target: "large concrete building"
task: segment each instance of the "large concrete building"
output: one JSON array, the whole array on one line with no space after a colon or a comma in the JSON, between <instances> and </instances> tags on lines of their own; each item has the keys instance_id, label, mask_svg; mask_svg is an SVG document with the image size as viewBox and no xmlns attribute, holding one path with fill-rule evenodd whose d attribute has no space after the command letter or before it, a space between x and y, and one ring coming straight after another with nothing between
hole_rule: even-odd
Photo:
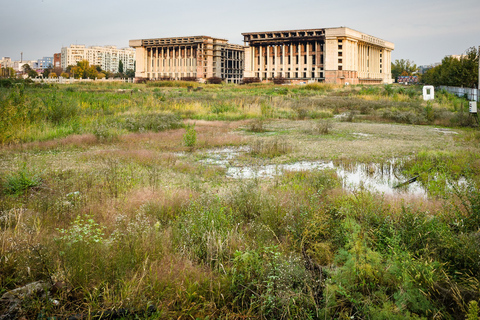
<instances>
[{"instance_id":1,"label":"large concrete building","mask_svg":"<svg viewBox=\"0 0 480 320\"><path fill-rule=\"evenodd\" d=\"M267 80L277 77L284 77L294 82L323 81L330 83L370 84L391 83L391 52L394 48L394 44L372 36L344 27L329 28L298 30L242 33L245 43L249 45L245 50L245 77L254 77Z\"/></svg>"},{"instance_id":2,"label":"large concrete building","mask_svg":"<svg viewBox=\"0 0 480 320\"><path fill-rule=\"evenodd\" d=\"M239 45L229 44L227 40L223 39L214 38L207 36L193 36L189 37L159 38L149 39L130 40L129 45L136 49L136 77L146 79L162 79L169 78L179 80L183 78L188 78L207 79L213 77L221 78L228 83L238 83L242 81L244 65L244 46Z\"/></svg>"},{"instance_id":3,"label":"large concrete building","mask_svg":"<svg viewBox=\"0 0 480 320\"><path fill-rule=\"evenodd\" d=\"M70 47L63 47L61 51L61 67L65 70L70 65L76 65L78 61L87 60L92 65L100 66L103 70L113 72L115 73L119 71L119 62L122 61L124 71L131 69L131 70L135 70L135 50L131 48L125 48L119 49L115 46L95 46L87 47L84 45L70 45Z\"/></svg>"}]
</instances>

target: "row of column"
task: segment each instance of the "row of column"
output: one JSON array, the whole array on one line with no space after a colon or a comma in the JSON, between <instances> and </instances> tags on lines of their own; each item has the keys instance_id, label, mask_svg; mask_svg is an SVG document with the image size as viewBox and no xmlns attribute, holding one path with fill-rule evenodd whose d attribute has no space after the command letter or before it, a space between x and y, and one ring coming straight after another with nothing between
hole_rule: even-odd
<instances>
[{"instance_id":1,"label":"row of column","mask_svg":"<svg viewBox=\"0 0 480 320\"><path fill-rule=\"evenodd\" d=\"M383 58L383 52L385 51L380 49L380 48L363 43L358 43L359 69L359 78L365 78L378 79L383 78L383 74L384 72L383 68L385 65Z\"/></svg>"},{"instance_id":2,"label":"row of column","mask_svg":"<svg viewBox=\"0 0 480 320\"><path fill-rule=\"evenodd\" d=\"M319 42L305 42L300 44L294 44L290 43L286 44L269 46L252 46L250 61L253 74L257 74L260 79L266 78L272 78L280 75L284 77L294 78L296 72L298 78L304 78L304 72L307 78L319 78L323 70L322 66L323 51ZM304 56L300 49L302 44L306 47ZM294 52L294 46L297 46L297 52ZM312 45L315 45L315 50L312 50ZM273 51L273 58L271 54ZM305 62L305 56L307 57Z\"/></svg>"},{"instance_id":3,"label":"row of column","mask_svg":"<svg viewBox=\"0 0 480 320\"><path fill-rule=\"evenodd\" d=\"M199 53L202 49L197 45L193 46L163 47L155 47L147 49L147 53L144 58L145 60L146 72L150 74L150 78L155 78L163 76L170 76L177 73L179 77L186 76L196 76L197 70L197 63L200 58Z\"/></svg>"}]
</instances>

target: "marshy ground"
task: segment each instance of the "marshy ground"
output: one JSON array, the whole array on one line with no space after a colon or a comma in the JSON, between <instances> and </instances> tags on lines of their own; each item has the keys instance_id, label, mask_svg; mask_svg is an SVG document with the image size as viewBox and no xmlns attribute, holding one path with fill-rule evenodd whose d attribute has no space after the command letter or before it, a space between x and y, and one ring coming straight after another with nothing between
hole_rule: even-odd
<instances>
[{"instance_id":1,"label":"marshy ground","mask_svg":"<svg viewBox=\"0 0 480 320\"><path fill-rule=\"evenodd\" d=\"M124 318L268 319L371 318L461 318L477 316L480 296L480 192L478 188L480 165L479 134L468 116L468 103L442 92L432 104L421 101L419 88L387 87L338 87L325 85L291 86L256 85L246 86L207 86L201 91L189 92L186 83L161 82L144 85L122 84L48 87L9 83L7 88L0 88L1 118L0 145L0 295L40 280L57 289L23 298L21 309L10 308L7 301L1 302L1 311L14 317L64 317L75 314L98 316L101 311L124 310ZM347 173L362 171L360 180L381 179L386 174L401 179L416 176L420 194L405 189L387 193L363 183L347 186ZM272 174L234 175L231 170L257 172L270 167Z\"/></svg>"}]
</instances>

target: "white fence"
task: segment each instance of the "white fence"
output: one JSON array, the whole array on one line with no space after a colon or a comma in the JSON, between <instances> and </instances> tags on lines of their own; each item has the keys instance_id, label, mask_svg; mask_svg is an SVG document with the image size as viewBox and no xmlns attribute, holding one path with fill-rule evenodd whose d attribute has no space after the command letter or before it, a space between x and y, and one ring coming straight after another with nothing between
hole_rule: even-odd
<instances>
[{"instance_id":1,"label":"white fence","mask_svg":"<svg viewBox=\"0 0 480 320\"><path fill-rule=\"evenodd\" d=\"M134 78L116 78L104 79L106 78L100 79L79 79L67 78L60 77L56 78L37 78L31 79L35 82L40 83L50 83L69 84L83 82L98 82L102 83L107 82L121 82L134 83Z\"/></svg>"},{"instance_id":2,"label":"white fence","mask_svg":"<svg viewBox=\"0 0 480 320\"><path fill-rule=\"evenodd\" d=\"M460 97L466 97L468 100L473 101L479 101L478 99L480 91L479 89L471 88L455 87L445 86L441 86L438 88L446 90L448 92Z\"/></svg>"}]
</instances>

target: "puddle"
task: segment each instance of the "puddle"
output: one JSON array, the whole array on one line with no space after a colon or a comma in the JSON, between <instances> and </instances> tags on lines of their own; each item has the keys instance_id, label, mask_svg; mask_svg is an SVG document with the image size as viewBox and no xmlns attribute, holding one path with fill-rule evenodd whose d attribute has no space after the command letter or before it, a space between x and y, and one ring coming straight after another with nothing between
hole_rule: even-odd
<instances>
[{"instance_id":1,"label":"puddle","mask_svg":"<svg viewBox=\"0 0 480 320\"><path fill-rule=\"evenodd\" d=\"M354 131L353 135L361 137L370 137L371 135L372 134L359 133L355 133Z\"/></svg>"},{"instance_id":2,"label":"puddle","mask_svg":"<svg viewBox=\"0 0 480 320\"><path fill-rule=\"evenodd\" d=\"M226 169L226 176L235 179L251 179L256 178L269 179L279 175L282 175L284 171L305 171L331 169L335 169L338 176L342 179L344 188L350 191L361 188L390 195L408 194L426 198L428 194L423 187L417 181L400 188L394 187L412 178L401 175L395 168L399 160L394 160L381 164L349 164L335 163L331 161L301 161L289 164L241 166L235 160L236 157L250 149L226 148L225 149L213 150L207 151L207 158L200 161L203 163L219 166Z\"/></svg>"},{"instance_id":3,"label":"puddle","mask_svg":"<svg viewBox=\"0 0 480 320\"><path fill-rule=\"evenodd\" d=\"M437 128L433 129L433 130L439 133L448 134L458 134L458 133L449 129L441 128Z\"/></svg>"}]
</instances>

